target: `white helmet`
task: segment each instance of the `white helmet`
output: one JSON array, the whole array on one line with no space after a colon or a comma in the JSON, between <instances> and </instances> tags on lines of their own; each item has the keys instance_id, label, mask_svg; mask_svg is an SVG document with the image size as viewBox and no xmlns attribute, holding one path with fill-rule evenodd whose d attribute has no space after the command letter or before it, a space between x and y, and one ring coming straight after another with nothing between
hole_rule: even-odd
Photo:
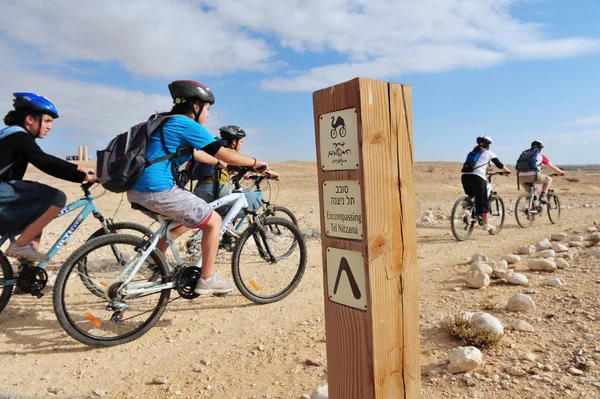
<instances>
[{"instance_id":1,"label":"white helmet","mask_svg":"<svg viewBox=\"0 0 600 399\"><path fill-rule=\"evenodd\" d=\"M487 146L488 146L494 142L490 136L479 136L476 141L478 145Z\"/></svg>"}]
</instances>

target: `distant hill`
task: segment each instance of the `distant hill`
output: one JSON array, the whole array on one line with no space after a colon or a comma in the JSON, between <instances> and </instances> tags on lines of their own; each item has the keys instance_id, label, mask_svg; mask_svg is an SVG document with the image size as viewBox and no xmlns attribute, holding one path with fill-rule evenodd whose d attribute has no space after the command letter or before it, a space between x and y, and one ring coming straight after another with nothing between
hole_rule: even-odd
<instances>
[{"instance_id":1,"label":"distant hill","mask_svg":"<svg viewBox=\"0 0 600 399\"><path fill-rule=\"evenodd\" d=\"M577 170L582 169L587 170L596 169L600 169L600 164L589 164L585 165L557 165L560 169L567 170Z\"/></svg>"}]
</instances>

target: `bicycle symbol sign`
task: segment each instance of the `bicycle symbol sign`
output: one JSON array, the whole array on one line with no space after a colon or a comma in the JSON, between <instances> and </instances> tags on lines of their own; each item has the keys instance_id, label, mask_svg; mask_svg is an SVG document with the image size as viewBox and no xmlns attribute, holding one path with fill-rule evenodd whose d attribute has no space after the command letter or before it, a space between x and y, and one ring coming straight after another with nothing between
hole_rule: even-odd
<instances>
[{"instance_id":1,"label":"bicycle symbol sign","mask_svg":"<svg viewBox=\"0 0 600 399\"><path fill-rule=\"evenodd\" d=\"M356 108L351 108L332 112L320 115L319 119L321 166L323 170L349 170L358 169L359 163L359 152L357 122L357 113Z\"/></svg>"},{"instance_id":2,"label":"bicycle symbol sign","mask_svg":"<svg viewBox=\"0 0 600 399\"><path fill-rule=\"evenodd\" d=\"M332 116L331 119L331 123L332 129L330 133L330 135L332 139L336 139L336 138L338 134L338 126L339 128L339 136L343 139L346 135L346 127L344 119L340 116L338 116L336 120L334 116Z\"/></svg>"}]
</instances>

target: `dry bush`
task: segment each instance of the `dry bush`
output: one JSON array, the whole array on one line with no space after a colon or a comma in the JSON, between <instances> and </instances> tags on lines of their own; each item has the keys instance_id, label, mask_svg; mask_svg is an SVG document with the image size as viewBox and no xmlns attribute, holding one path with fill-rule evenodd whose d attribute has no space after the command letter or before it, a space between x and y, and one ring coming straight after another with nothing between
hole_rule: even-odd
<instances>
[{"instance_id":1,"label":"dry bush","mask_svg":"<svg viewBox=\"0 0 600 399\"><path fill-rule=\"evenodd\" d=\"M426 172L431 173L433 173L435 171L435 167L432 165L431 165L427 167Z\"/></svg>"},{"instance_id":2,"label":"dry bush","mask_svg":"<svg viewBox=\"0 0 600 399\"><path fill-rule=\"evenodd\" d=\"M487 297L480 302L480 307L484 310L495 310L501 308L501 304L497 302L492 300L492 297Z\"/></svg>"},{"instance_id":3,"label":"dry bush","mask_svg":"<svg viewBox=\"0 0 600 399\"><path fill-rule=\"evenodd\" d=\"M565 179L568 180L566 181L573 183L581 182L579 181L581 180L575 177L569 177Z\"/></svg>"},{"instance_id":4,"label":"dry bush","mask_svg":"<svg viewBox=\"0 0 600 399\"><path fill-rule=\"evenodd\" d=\"M480 328L475 331L472 328L469 320L462 312L454 315L447 325L447 329L452 336L461 340L468 346L474 346L480 349L485 349L492 348L498 345L502 337L502 335L497 334L486 328Z\"/></svg>"}]
</instances>

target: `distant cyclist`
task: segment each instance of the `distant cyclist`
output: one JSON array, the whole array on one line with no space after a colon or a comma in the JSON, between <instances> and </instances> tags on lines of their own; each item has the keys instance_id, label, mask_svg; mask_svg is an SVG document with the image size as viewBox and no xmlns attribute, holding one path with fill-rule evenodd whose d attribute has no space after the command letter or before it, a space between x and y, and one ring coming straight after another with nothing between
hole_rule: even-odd
<instances>
[{"instance_id":1,"label":"distant cyclist","mask_svg":"<svg viewBox=\"0 0 600 399\"><path fill-rule=\"evenodd\" d=\"M487 231L495 230L495 226L489 224L489 200L487 194L487 188L486 173L488 166L492 163L506 174L510 174L510 170L499 160L495 153L489 150L490 146L494 140L489 136L479 136L476 140L477 144L468 155L462 170L462 175L461 179L464 191L467 196L475 198L476 213L482 217L484 223L483 229Z\"/></svg>"},{"instance_id":2,"label":"distant cyclist","mask_svg":"<svg viewBox=\"0 0 600 399\"><path fill-rule=\"evenodd\" d=\"M541 173L541 167L544 165L559 175L564 176L565 172L551 163L549 159L541 153L545 145L540 140L534 140L531 144L531 148L527 150L523 151L516 165L519 183L528 193L531 192L531 187L525 183L539 183L543 184L541 193L539 199L541 203L547 203L547 193L551 186L552 182L552 178L545 174Z\"/></svg>"}]
</instances>

